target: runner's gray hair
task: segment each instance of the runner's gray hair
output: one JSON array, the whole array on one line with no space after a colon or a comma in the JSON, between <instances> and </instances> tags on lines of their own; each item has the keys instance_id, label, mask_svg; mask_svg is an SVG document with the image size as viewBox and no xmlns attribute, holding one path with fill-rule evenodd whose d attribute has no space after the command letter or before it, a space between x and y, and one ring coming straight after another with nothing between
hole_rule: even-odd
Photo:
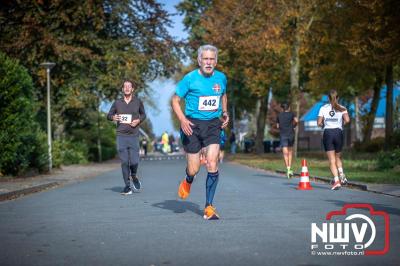
<instances>
[{"instance_id":1,"label":"runner's gray hair","mask_svg":"<svg viewBox=\"0 0 400 266\"><path fill-rule=\"evenodd\" d=\"M208 45L203 45L198 48L198 60L201 60L202 53L205 51L211 51L215 53L215 60L217 63L218 55L218 50L215 46L207 44Z\"/></svg>"}]
</instances>

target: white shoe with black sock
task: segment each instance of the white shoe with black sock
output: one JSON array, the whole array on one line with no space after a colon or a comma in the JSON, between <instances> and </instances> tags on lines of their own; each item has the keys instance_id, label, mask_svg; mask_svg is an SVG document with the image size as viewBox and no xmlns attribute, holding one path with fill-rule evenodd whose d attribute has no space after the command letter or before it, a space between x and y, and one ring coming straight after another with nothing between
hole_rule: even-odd
<instances>
[{"instance_id":1,"label":"white shoe with black sock","mask_svg":"<svg viewBox=\"0 0 400 266\"><path fill-rule=\"evenodd\" d=\"M339 167L338 169L340 180L342 185L346 185L348 182L343 170L343 168Z\"/></svg>"}]
</instances>

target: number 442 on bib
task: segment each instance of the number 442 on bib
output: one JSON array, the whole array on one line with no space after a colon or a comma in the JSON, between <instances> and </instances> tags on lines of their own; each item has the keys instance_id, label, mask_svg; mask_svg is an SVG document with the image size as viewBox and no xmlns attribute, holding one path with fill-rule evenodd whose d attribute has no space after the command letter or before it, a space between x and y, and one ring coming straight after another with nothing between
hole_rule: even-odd
<instances>
[{"instance_id":1,"label":"number 442 on bib","mask_svg":"<svg viewBox=\"0 0 400 266\"><path fill-rule=\"evenodd\" d=\"M217 110L219 106L220 96L202 96L200 97L199 98L199 108L197 108L201 111L213 111Z\"/></svg>"}]
</instances>

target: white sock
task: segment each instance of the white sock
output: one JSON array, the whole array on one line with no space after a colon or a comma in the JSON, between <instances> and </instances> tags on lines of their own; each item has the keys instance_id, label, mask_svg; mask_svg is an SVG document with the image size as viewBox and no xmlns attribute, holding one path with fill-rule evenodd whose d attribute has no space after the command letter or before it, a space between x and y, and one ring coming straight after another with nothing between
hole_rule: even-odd
<instances>
[{"instance_id":1,"label":"white sock","mask_svg":"<svg viewBox=\"0 0 400 266\"><path fill-rule=\"evenodd\" d=\"M339 181L339 177L337 176L335 176L334 179L335 182Z\"/></svg>"},{"instance_id":2,"label":"white sock","mask_svg":"<svg viewBox=\"0 0 400 266\"><path fill-rule=\"evenodd\" d=\"M338 169L339 174L342 175L343 175L344 171L343 173L343 169L344 168L340 167Z\"/></svg>"}]
</instances>

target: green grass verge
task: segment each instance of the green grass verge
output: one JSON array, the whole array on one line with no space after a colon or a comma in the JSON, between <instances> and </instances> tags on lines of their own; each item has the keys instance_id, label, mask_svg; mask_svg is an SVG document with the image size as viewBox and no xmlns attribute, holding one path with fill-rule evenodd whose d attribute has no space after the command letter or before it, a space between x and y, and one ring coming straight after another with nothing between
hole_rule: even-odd
<instances>
[{"instance_id":1,"label":"green grass verge","mask_svg":"<svg viewBox=\"0 0 400 266\"><path fill-rule=\"evenodd\" d=\"M349 180L370 183L393 184L400 184L400 168L398 167L388 170L378 170L376 167L376 161L373 157L373 155L363 154L358 155L356 154L349 154L344 157L343 161L345 173ZM273 171L278 170L286 171L282 155L283 154L265 154L261 155L247 154L238 154L229 156L229 160L235 162L252 167ZM292 164L292 169L297 173L301 173L301 159L303 158L307 159L307 163L310 176L331 177L328 162L324 153L301 153L299 158L294 160Z\"/></svg>"}]
</instances>

